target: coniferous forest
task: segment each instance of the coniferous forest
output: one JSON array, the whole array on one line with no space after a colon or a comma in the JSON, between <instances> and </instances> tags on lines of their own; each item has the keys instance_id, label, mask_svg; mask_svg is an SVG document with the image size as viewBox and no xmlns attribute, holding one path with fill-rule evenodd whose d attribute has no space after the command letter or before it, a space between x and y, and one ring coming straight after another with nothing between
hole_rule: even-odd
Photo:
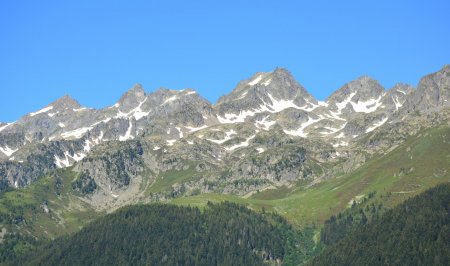
<instances>
[{"instance_id":1,"label":"coniferous forest","mask_svg":"<svg viewBox=\"0 0 450 266\"><path fill-rule=\"evenodd\" d=\"M442 184L408 200L402 204L388 211L380 217L375 216L369 224L361 224L345 237L326 248L323 253L312 260L310 265L450 265L450 184Z\"/></svg>"},{"instance_id":2,"label":"coniferous forest","mask_svg":"<svg viewBox=\"0 0 450 266\"><path fill-rule=\"evenodd\" d=\"M203 210L196 208L157 204L126 207L114 213L101 218L87 226L72 236L59 239L38 249L18 260L10 261L9 264L38 265L260 265L264 264L277 265L284 261L288 264L296 265L306 258L307 254L302 254L300 244L302 237L299 232L295 231L284 219L277 215L266 213L258 214L243 206L226 202L218 205L210 204Z\"/></svg>"}]
</instances>

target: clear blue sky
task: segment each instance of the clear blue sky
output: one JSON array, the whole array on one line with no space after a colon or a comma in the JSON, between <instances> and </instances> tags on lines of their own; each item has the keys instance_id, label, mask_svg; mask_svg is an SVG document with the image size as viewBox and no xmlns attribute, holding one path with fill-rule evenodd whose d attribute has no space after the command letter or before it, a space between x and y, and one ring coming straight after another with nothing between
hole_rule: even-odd
<instances>
[{"instance_id":1,"label":"clear blue sky","mask_svg":"<svg viewBox=\"0 0 450 266\"><path fill-rule=\"evenodd\" d=\"M65 94L69 94L85 106L98 108L112 105L132 84L141 83L149 93L162 86L173 89L193 88L212 102L232 90L237 83L259 71L270 71L278 66L287 68L317 99L324 99L345 83L362 75L370 75L389 88L399 81L415 85L423 75L439 70L445 64L450 64L450 1L298 1L276 0L178 1L93 1L0 1L0 121L10 122L29 112L37 110Z\"/></svg>"}]
</instances>

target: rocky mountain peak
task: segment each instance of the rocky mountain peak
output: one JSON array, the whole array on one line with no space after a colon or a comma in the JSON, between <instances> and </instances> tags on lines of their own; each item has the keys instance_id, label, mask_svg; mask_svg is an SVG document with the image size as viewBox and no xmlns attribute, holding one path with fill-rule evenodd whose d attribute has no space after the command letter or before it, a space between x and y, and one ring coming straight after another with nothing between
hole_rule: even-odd
<instances>
[{"instance_id":1,"label":"rocky mountain peak","mask_svg":"<svg viewBox=\"0 0 450 266\"><path fill-rule=\"evenodd\" d=\"M71 109L76 109L81 107L77 100L73 99L72 97L68 95L65 95L63 96L52 103L48 106L53 106L53 108L58 110Z\"/></svg>"},{"instance_id":2,"label":"rocky mountain peak","mask_svg":"<svg viewBox=\"0 0 450 266\"><path fill-rule=\"evenodd\" d=\"M371 99L375 99L380 97L384 94L385 90L378 81L368 76L362 76L346 84L330 96L327 101L330 102L342 102L346 100L361 101L366 101Z\"/></svg>"},{"instance_id":3,"label":"rocky mountain peak","mask_svg":"<svg viewBox=\"0 0 450 266\"><path fill-rule=\"evenodd\" d=\"M124 94L121 97L118 102L120 110L125 110L125 111L133 108L137 106L141 102L145 99L146 95L145 90L144 90L142 85L138 83L131 88Z\"/></svg>"},{"instance_id":4,"label":"rocky mountain peak","mask_svg":"<svg viewBox=\"0 0 450 266\"><path fill-rule=\"evenodd\" d=\"M295 79L291 73L291 72L286 69L277 67L271 74L271 76L274 87L279 90L286 90L287 94L290 94L295 93L296 95L300 95L304 97L311 98L313 98L312 97L302 85Z\"/></svg>"},{"instance_id":5,"label":"rocky mountain peak","mask_svg":"<svg viewBox=\"0 0 450 266\"><path fill-rule=\"evenodd\" d=\"M432 111L438 108L446 106L450 106L450 65L445 65L440 71L430 74L420 79L419 85L412 98L411 101L412 108L427 112Z\"/></svg>"},{"instance_id":6,"label":"rocky mountain peak","mask_svg":"<svg viewBox=\"0 0 450 266\"><path fill-rule=\"evenodd\" d=\"M288 108L305 109L313 109L318 103L316 99L308 93L304 87L298 83L289 71L283 68L277 68L271 72L258 72L249 79L240 82L237 86L229 95L221 97L215 106L216 109L220 115L229 114L237 114L243 112L257 114L255 113L267 112L276 113Z\"/></svg>"},{"instance_id":7,"label":"rocky mountain peak","mask_svg":"<svg viewBox=\"0 0 450 266\"><path fill-rule=\"evenodd\" d=\"M411 85L402 83L398 83L393 86L388 92L399 93L406 95L407 95L415 90L414 89Z\"/></svg>"}]
</instances>

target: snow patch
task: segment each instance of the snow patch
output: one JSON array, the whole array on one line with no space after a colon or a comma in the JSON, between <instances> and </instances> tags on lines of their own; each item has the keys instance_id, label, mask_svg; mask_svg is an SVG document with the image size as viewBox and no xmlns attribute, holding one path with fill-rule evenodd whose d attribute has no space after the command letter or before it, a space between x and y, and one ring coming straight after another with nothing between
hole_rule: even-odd
<instances>
[{"instance_id":1,"label":"snow patch","mask_svg":"<svg viewBox=\"0 0 450 266\"><path fill-rule=\"evenodd\" d=\"M262 84L265 86L267 86L271 83L272 79L270 78Z\"/></svg>"},{"instance_id":2,"label":"snow patch","mask_svg":"<svg viewBox=\"0 0 450 266\"><path fill-rule=\"evenodd\" d=\"M61 136L62 137L66 139L67 138L72 138L70 137L76 138L80 138L87 132L93 128L91 127L83 127L74 130L62 133Z\"/></svg>"},{"instance_id":3,"label":"snow patch","mask_svg":"<svg viewBox=\"0 0 450 266\"><path fill-rule=\"evenodd\" d=\"M201 126L196 128L194 127L185 126L185 128L189 130L190 133L201 130L202 129L209 127L205 125Z\"/></svg>"},{"instance_id":4,"label":"snow patch","mask_svg":"<svg viewBox=\"0 0 450 266\"><path fill-rule=\"evenodd\" d=\"M263 148L259 147L255 149L257 150L260 155L262 153L266 150Z\"/></svg>"},{"instance_id":5,"label":"snow patch","mask_svg":"<svg viewBox=\"0 0 450 266\"><path fill-rule=\"evenodd\" d=\"M31 117L41 113L44 113L49 111L53 109L53 106L49 106L47 107L46 107L36 112L33 112L29 114Z\"/></svg>"},{"instance_id":6,"label":"snow patch","mask_svg":"<svg viewBox=\"0 0 450 266\"><path fill-rule=\"evenodd\" d=\"M358 101L357 103L351 102L350 102L352 106L356 113L357 112L370 113L376 111L382 104L381 99L382 99L381 95L378 99L371 99L367 101L363 102Z\"/></svg>"},{"instance_id":7,"label":"snow patch","mask_svg":"<svg viewBox=\"0 0 450 266\"><path fill-rule=\"evenodd\" d=\"M0 147L0 151L5 154L5 155L9 157L19 149L12 149L7 146L3 147Z\"/></svg>"},{"instance_id":8,"label":"snow patch","mask_svg":"<svg viewBox=\"0 0 450 266\"><path fill-rule=\"evenodd\" d=\"M294 100L276 100L269 92L268 95L272 103L272 104L267 106L271 109L272 109L272 112L275 113L282 111L288 108L291 108L302 109L302 108L296 105L293 101Z\"/></svg>"},{"instance_id":9,"label":"snow patch","mask_svg":"<svg viewBox=\"0 0 450 266\"><path fill-rule=\"evenodd\" d=\"M207 140L214 143L218 144L222 144L231 139L233 138L231 136L238 134L233 130L231 130L224 133L226 134L225 138L220 140L206 139Z\"/></svg>"},{"instance_id":10,"label":"snow patch","mask_svg":"<svg viewBox=\"0 0 450 266\"><path fill-rule=\"evenodd\" d=\"M155 151L160 149L162 147L157 146L154 146L153 150Z\"/></svg>"},{"instance_id":11,"label":"snow patch","mask_svg":"<svg viewBox=\"0 0 450 266\"><path fill-rule=\"evenodd\" d=\"M119 141L124 141L135 138L131 135L132 126L132 122L133 121L129 120L129 125L127 130L124 136L120 136L119 134Z\"/></svg>"},{"instance_id":12,"label":"snow patch","mask_svg":"<svg viewBox=\"0 0 450 266\"><path fill-rule=\"evenodd\" d=\"M341 114L341 112L347 105L351 100L352 99L355 94L356 96L356 92L351 93L346 99L345 98L342 102L338 103L335 103L338 109L338 114Z\"/></svg>"},{"instance_id":13,"label":"snow patch","mask_svg":"<svg viewBox=\"0 0 450 266\"><path fill-rule=\"evenodd\" d=\"M55 164L58 168L62 168L71 166L74 162L77 162L83 159L86 155L82 153L75 153L72 157L67 150L64 153L64 157L62 158L57 157L59 156L54 155L54 160Z\"/></svg>"},{"instance_id":14,"label":"snow patch","mask_svg":"<svg viewBox=\"0 0 450 266\"><path fill-rule=\"evenodd\" d=\"M348 142L342 141L340 141L336 143L332 145L332 146L336 148L337 147L344 146L348 146Z\"/></svg>"},{"instance_id":15,"label":"snow patch","mask_svg":"<svg viewBox=\"0 0 450 266\"><path fill-rule=\"evenodd\" d=\"M318 104L319 106L328 107L328 103L323 101L318 101Z\"/></svg>"},{"instance_id":16,"label":"snow patch","mask_svg":"<svg viewBox=\"0 0 450 266\"><path fill-rule=\"evenodd\" d=\"M229 147L224 148L228 151L232 151L239 148L248 146L249 145L249 141L253 139L257 135L252 135L252 136L246 139L247 140L243 142L232 146L230 147Z\"/></svg>"},{"instance_id":17,"label":"snow patch","mask_svg":"<svg viewBox=\"0 0 450 266\"><path fill-rule=\"evenodd\" d=\"M395 96L395 99L393 96L392 99L395 105L396 109L397 110L404 105L402 104L404 103L400 103L400 99L399 101L398 96Z\"/></svg>"},{"instance_id":18,"label":"snow patch","mask_svg":"<svg viewBox=\"0 0 450 266\"><path fill-rule=\"evenodd\" d=\"M178 140L175 139L171 139L173 140L166 140L168 146L170 146L174 145L174 143Z\"/></svg>"},{"instance_id":19,"label":"snow patch","mask_svg":"<svg viewBox=\"0 0 450 266\"><path fill-rule=\"evenodd\" d=\"M264 76L260 75L259 76L247 84L252 86L258 84L261 80L263 77Z\"/></svg>"},{"instance_id":20,"label":"snow patch","mask_svg":"<svg viewBox=\"0 0 450 266\"><path fill-rule=\"evenodd\" d=\"M340 134L334 137L334 138L339 139L340 138L344 138L345 136L345 135L342 131Z\"/></svg>"},{"instance_id":21,"label":"snow patch","mask_svg":"<svg viewBox=\"0 0 450 266\"><path fill-rule=\"evenodd\" d=\"M173 95L175 96L172 96L164 101L161 105L164 105L171 102L175 101L177 99L177 95Z\"/></svg>"},{"instance_id":22,"label":"snow patch","mask_svg":"<svg viewBox=\"0 0 450 266\"><path fill-rule=\"evenodd\" d=\"M91 144L90 140L85 140L84 147L83 145L83 149L85 152L89 152L91 150L91 146L92 142Z\"/></svg>"},{"instance_id":23,"label":"snow patch","mask_svg":"<svg viewBox=\"0 0 450 266\"><path fill-rule=\"evenodd\" d=\"M217 115L219 122L224 124L227 123L240 123L245 122L245 118L249 117L254 116L256 112L255 111L247 110L245 111L240 111L240 113L236 115L237 114L229 113L225 113L223 117L219 115Z\"/></svg>"},{"instance_id":24,"label":"snow patch","mask_svg":"<svg viewBox=\"0 0 450 266\"><path fill-rule=\"evenodd\" d=\"M269 117L269 115L260 120L256 121L255 124L256 127L267 131L268 129L269 131L270 127L277 123L275 122L277 121L267 121L267 120Z\"/></svg>"},{"instance_id":25,"label":"snow patch","mask_svg":"<svg viewBox=\"0 0 450 266\"><path fill-rule=\"evenodd\" d=\"M180 127L174 127L178 130L179 134L179 138L183 138L183 133Z\"/></svg>"},{"instance_id":26,"label":"snow patch","mask_svg":"<svg viewBox=\"0 0 450 266\"><path fill-rule=\"evenodd\" d=\"M248 91L244 91L246 92L242 93L240 97L236 99L238 100L243 99L248 93Z\"/></svg>"},{"instance_id":27,"label":"snow patch","mask_svg":"<svg viewBox=\"0 0 450 266\"><path fill-rule=\"evenodd\" d=\"M115 118L129 118L132 116L134 117L136 121L137 121L146 116L151 112L144 112L141 108L144 102L145 103L148 98L147 96L142 102L140 102L138 106L127 113L124 113L119 110L118 111L117 116L116 114Z\"/></svg>"},{"instance_id":28,"label":"snow patch","mask_svg":"<svg viewBox=\"0 0 450 266\"><path fill-rule=\"evenodd\" d=\"M226 113L222 116L218 115L217 117L220 123L240 123L245 122L246 117L251 117L258 113L268 112L273 113L277 113L289 108L293 108L310 112L319 106L312 103L306 100L310 106L303 106L301 107L295 104L293 100L282 100L284 99L279 100L275 99L270 93L267 94L271 101L271 105L263 101L263 103L258 109L244 110L239 112L239 114Z\"/></svg>"},{"instance_id":29,"label":"snow patch","mask_svg":"<svg viewBox=\"0 0 450 266\"><path fill-rule=\"evenodd\" d=\"M306 123L301 124L299 128L295 130L283 130L285 134L306 138L307 136L309 134L303 131L309 126L321 120L320 118L318 119L312 119L312 118L308 116L308 121L304 122Z\"/></svg>"},{"instance_id":30,"label":"snow patch","mask_svg":"<svg viewBox=\"0 0 450 266\"><path fill-rule=\"evenodd\" d=\"M329 131L327 132L321 132L321 134L326 135L333 134L344 129L347 123L344 123L340 128L324 127L323 128L327 130Z\"/></svg>"},{"instance_id":31,"label":"snow patch","mask_svg":"<svg viewBox=\"0 0 450 266\"><path fill-rule=\"evenodd\" d=\"M388 119L388 117L385 118L380 121L373 124L373 126L366 129L366 133L368 133L383 125Z\"/></svg>"},{"instance_id":32,"label":"snow patch","mask_svg":"<svg viewBox=\"0 0 450 266\"><path fill-rule=\"evenodd\" d=\"M58 125L59 127L64 128L65 126L65 124L64 124L60 122L59 124L58 122Z\"/></svg>"},{"instance_id":33,"label":"snow patch","mask_svg":"<svg viewBox=\"0 0 450 266\"><path fill-rule=\"evenodd\" d=\"M0 133L2 131L10 125L14 123L9 123L5 125L0 127Z\"/></svg>"},{"instance_id":34,"label":"snow patch","mask_svg":"<svg viewBox=\"0 0 450 266\"><path fill-rule=\"evenodd\" d=\"M93 137L92 141L96 144L100 143L100 141L102 141L104 134L103 130L102 132L101 130L100 133L98 137L94 139Z\"/></svg>"}]
</instances>

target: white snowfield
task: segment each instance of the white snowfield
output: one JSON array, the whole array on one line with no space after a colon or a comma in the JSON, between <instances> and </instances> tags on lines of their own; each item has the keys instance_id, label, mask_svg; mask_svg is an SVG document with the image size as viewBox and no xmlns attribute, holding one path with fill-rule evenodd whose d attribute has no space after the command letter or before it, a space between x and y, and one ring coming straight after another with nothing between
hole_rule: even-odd
<instances>
[{"instance_id":1,"label":"white snowfield","mask_svg":"<svg viewBox=\"0 0 450 266\"><path fill-rule=\"evenodd\" d=\"M382 96L381 96L377 99L371 99L367 101L363 102L357 101L359 102L350 102L352 106L356 113L357 112L370 113L376 111L382 104Z\"/></svg>"},{"instance_id":2,"label":"white snowfield","mask_svg":"<svg viewBox=\"0 0 450 266\"><path fill-rule=\"evenodd\" d=\"M318 104L316 105L310 102L306 98L307 105L303 106L299 106L293 102L295 100L290 100L278 99L274 98L270 93L267 93L271 103L262 102L264 103L257 108L249 110L245 110L241 111L237 114L231 113L225 113L223 116L217 115L219 122L224 124L235 123L243 123L247 117L252 117L257 114L266 112L273 113L278 113L289 108L294 108L296 109L310 112L319 107L324 105L322 101L321 105Z\"/></svg>"}]
</instances>

